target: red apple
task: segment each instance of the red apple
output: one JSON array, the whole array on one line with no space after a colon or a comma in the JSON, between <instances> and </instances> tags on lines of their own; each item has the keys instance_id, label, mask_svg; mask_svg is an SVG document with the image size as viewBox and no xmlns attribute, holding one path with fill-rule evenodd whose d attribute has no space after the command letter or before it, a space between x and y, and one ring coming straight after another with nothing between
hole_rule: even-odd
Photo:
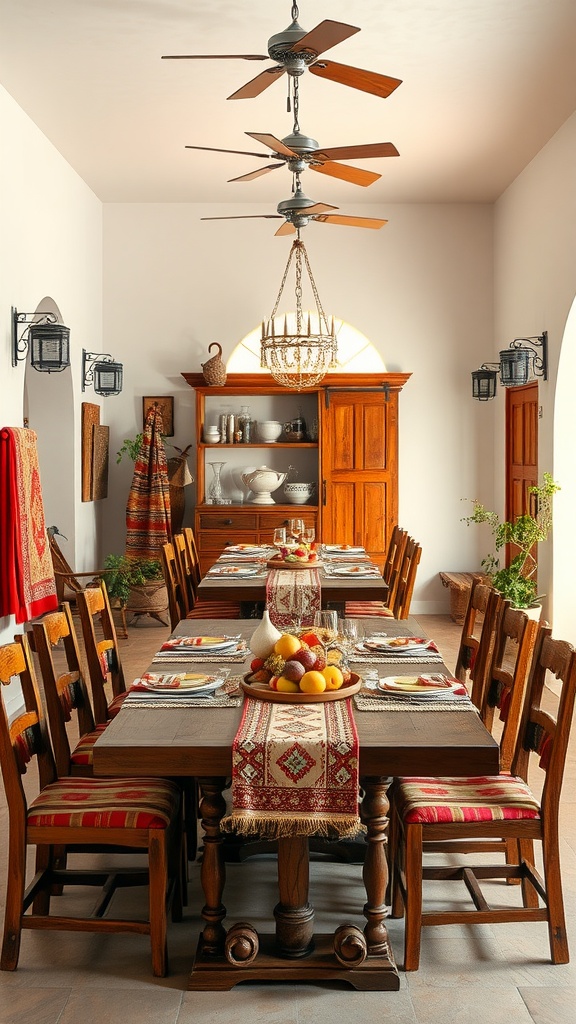
<instances>
[{"instance_id":1,"label":"red apple","mask_svg":"<svg viewBox=\"0 0 576 1024\"><path fill-rule=\"evenodd\" d=\"M270 681L271 674L268 669L262 668L254 672L253 671L250 682L261 682L266 683Z\"/></svg>"},{"instance_id":2,"label":"red apple","mask_svg":"<svg viewBox=\"0 0 576 1024\"><path fill-rule=\"evenodd\" d=\"M318 655L315 660L313 667L314 670L318 671L322 671L326 666L326 658L322 655Z\"/></svg>"},{"instance_id":3,"label":"red apple","mask_svg":"<svg viewBox=\"0 0 576 1024\"><path fill-rule=\"evenodd\" d=\"M251 662L250 668L254 672L262 668L264 664L264 660L260 658L254 658Z\"/></svg>"}]
</instances>

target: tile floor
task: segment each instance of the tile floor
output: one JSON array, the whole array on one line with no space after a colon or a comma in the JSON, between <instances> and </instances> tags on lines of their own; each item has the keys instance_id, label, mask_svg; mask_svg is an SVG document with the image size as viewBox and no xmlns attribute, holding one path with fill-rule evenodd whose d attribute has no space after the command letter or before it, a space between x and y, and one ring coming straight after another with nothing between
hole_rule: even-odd
<instances>
[{"instance_id":1,"label":"tile floor","mask_svg":"<svg viewBox=\"0 0 576 1024\"><path fill-rule=\"evenodd\" d=\"M96 936L88 934L24 932L18 971L0 973L0 1024L78 1024L81 1020L101 1024L210 1024L235 1018L241 1024L319 1024L344 1018L354 1023L370 1019L405 1024L531 1024L572 1024L576 1002L576 964L555 967L549 963L545 924L425 928L420 971L402 975L399 993L361 993L340 984L287 985L268 983L240 985L228 993L186 992L186 981L197 936L201 927L200 910L202 903L198 864L190 865L189 903L182 923L169 926L170 976L157 980L150 975L148 939L140 936ZM311 867L311 892L318 930L330 930L345 919L362 926L363 890L359 866L316 861ZM255 858L244 863L227 865L226 903L230 922L248 918L258 929L276 900L274 859ZM570 943L576 959L576 794L576 737L575 733L564 787L561 826L564 888ZM140 623L121 644L128 680L148 660L168 631L157 624ZM438 641L448 664L453 666L460 630L445 616L422 616L420 626ZM2 797L0 808L0 893L3 909L6 861L7 812ZM402 957L403 922L389 921L391 940L399 963ZM121 896L130 905L137 905L143 891L135 889Z\"/></svg>"}]
</instances>

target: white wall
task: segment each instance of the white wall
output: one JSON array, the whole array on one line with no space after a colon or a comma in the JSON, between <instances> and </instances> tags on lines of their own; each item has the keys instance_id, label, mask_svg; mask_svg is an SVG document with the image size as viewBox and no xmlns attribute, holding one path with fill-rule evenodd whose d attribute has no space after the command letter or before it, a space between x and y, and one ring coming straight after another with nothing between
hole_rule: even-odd
<instances>
[{"instance_id":1,"label":"white wall","mask_svg":"<svg viewBox=\"0 0 576 1024\"><path fill-rule=\"evenodd\" d=\"M351 323L373 342L389 369L413 372L400 400L400 521L424 545L413 608L421 612L448 609L448 595L437 579L438 570L478 568L481 552L478 536L459 521L468 510L459 499L480 496L489 503L492 499L492 417L471 398L471 373L492 348L492 207L479 205L397 206L384 208L361 206L361 214L387 217L390 223L379 232L312 224L303 235L325 311ZM219 340L227 357L238 342L272 309L289 251L290 239L275 238L270 221L200 222L201 216L269 212L267 208L230 206L107 204L104 210L104 328L106 348L125 364L125 389L121 397L108 400L112 452L141 427L141 396L175 394L175 441L180 447L194 440L193 395L179 374L183 371L200 371L210 341ZM124 550L124 510L132 466L111 466L112 497L105 507L105 550Z\"/></svg>"},{"instance_id":2,"label":"white wall","mask_svg":"<svg viewBox=\"0 0 576 1024\"><path fill-rule=\"evenodd\" d=\"M576 292L576 114L570 118L502 196L495 207L495 351L508 345L515 336L541 334L545 328L549 334L550 379L539 384L542 415L539 424L539 471L550 471L563 488L555 500L555 524L551 542L541 546L539 554L539 587L547 596L544 611L553 624L555 634L576 643L576 617L573 599L573 583L576 570L576 556L574 548L574 509L576 505L576 456L574 450L574 370L576 366L576 326L574 313L567 327ZM495 405L496 440L494 460L496 466L504 466L504 403L502 398ZM504 468L497 476L499 506L503 506L502 486Z\"/></svg>"},{"instance_id":3,"label":"white wall","mask_svg":"<svg viewBox=\"0 0 576 1024\"><path fill-rule=\"evenodd\" d=\"M63 372L71 375L74 405L71 409L68 388L66 406L62 407L61 375L37 374L28 366L28 371L44 381L44 403L62 417L62 450L74 444L74 483L75 508L70 561L80 570L83 556L89 566L94 565L95 505L80 503L80 367L82 346L100 351L102 326L102 209L99 201L44 136L4 90L0 87L0 144L3 152L0 167L0 426L21 426L23 422L25 367L23 362L16 367L11 366L11 305L23 312L34 312L38 304L48 296L56 304L71 332L71 370ZM12 619L0 619L0 643L10 642L16 630ZM40 466L41 472L58 472L60 448L54 442L51 466ZM32 427L42 410L31 411Z\"/></svg>"}]
</instances>

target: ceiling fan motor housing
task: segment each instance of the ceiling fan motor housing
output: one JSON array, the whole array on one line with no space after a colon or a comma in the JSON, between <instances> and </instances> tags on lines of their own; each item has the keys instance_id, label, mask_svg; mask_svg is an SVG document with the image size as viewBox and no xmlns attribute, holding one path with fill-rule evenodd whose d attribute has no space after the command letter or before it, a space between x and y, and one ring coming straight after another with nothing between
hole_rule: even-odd
<instances>
[{"instance_id":1,"label":"ceiling fan motor housing","mask_svg":"<svg viewBox=\"0 0 576 1024\"><path fill-rule=\"evenodd\" d=\"M302 73L305 69L306 65L312 62L316 58L317 54L306 51L296 54L291 53L292 47L302 39L307 34L307 30L303 29L295 19L283 32L275 34L268 41L268 52L271 59L279 63L284 64L288 63L288 57L298 61L302 66Z\"/></svg>"},{"instance_id":2,"label":"ceiling fan motor housing","mask_svg":"<svg viewBox=\"0 0 576 1024\"><path fill-rule=\"evenodd\" d=\"M310 137L306 136L299 131L295 131L281 140L283 144L296 153L301 154L316 152L320 147L318 141Z\"/></svg>"}]
</instances>

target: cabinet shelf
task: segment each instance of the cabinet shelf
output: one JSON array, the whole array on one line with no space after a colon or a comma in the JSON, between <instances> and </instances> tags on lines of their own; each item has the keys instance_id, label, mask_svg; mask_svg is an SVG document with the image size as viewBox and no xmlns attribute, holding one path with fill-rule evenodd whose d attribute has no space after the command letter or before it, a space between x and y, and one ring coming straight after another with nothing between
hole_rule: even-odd
<instances>
[{"instance_id":1,"label":"cabinet shelf","mask_svg":"<svg viewBox=\"0 0 576 1024\"><path fill-rule=\"evenodd\" d=\"M270 443L261 442L235 443L231 444L227 443L212 443L200 442L198 447L208 449L231 449L238 450L254 448L281 449L318 449L318 442L276 442Z\"/></svg>"}]
</instances>

